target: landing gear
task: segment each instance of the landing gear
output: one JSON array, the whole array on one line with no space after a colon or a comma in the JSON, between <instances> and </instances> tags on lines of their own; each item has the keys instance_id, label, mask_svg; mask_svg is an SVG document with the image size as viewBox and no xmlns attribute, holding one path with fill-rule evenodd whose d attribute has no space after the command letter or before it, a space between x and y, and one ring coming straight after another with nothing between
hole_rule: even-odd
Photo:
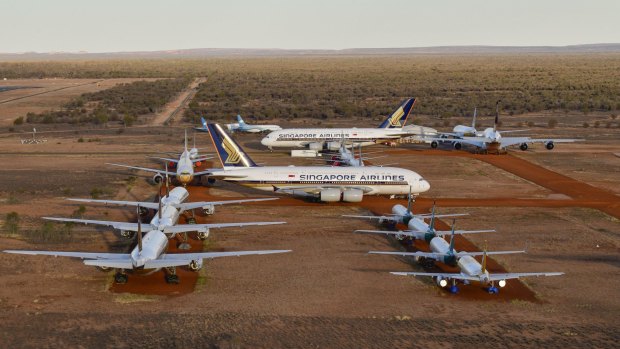
<instances>
[{"instance_id":1,"label":"landing gear","mask_svg":"<svg viewBox=\"0 0 620 349\"><path fill-rule=\"evenodd\" d=\"M191 245L187 242L188 240L188 236L187 232L185 232L181 234L181 237L182 241L178 244L177 248L181 250L187 250L191 249Z\"/></svg>"},{"instance_id":2,"label":"landing gear","mask_svg":"<svg viewBox=\"0 0 620 349\"><path fill-rule=\"evenodd\" d=\"M546 145L546 149L550 150L554 149L554 143L552 142L548 142Z\"/></svg>"},{"instance_id":3,"label":"landing gear","mask_svg":"<svg viewBox=\"0 0 620 349\"><path fill-rule=\"evenodd\" d=\"M124 270L119 270L121 271L116 272L114 276L114 279L115 283L119 284L123 284L127 283L128 279L128 277Z\"/></svg>"},{"instance_id":4,"label":"landing gear","mask_svg":"<svg viewBox=\"0 0 620 349\"><path fill-rule=\"evenodd\" d=\"M522 143L520 146L520 148L522 151L526 151L528 148L528 147L527 143Z\"/></svg>"},{"instance_id":5,"label":"landing gear","mask_svg":"<svg viewBox=\"0 0 620 349\"><path fill-rule=\"evenodd\" d=\"M197 232L197 238L202 241L206 240L208 238L209 234L208 232Z\"/></svg>"},{"instance_id":6,"label":"landing gear","mask_svg":"<svg viewBox=\"0 0 620 349\"><path fill-rule=\"evenodd\" d=\"M449 289L449 292L452 294L457 294L459 291L459 289L457 285L456 284L456 280L454 280L453 279L452 284Z\"/></svg>"},{"instance_id":7,"label":"landing gear","mask_svg":"<svg viewBox=\"0 0 620 349\"><path fill-rule=\"evenodd\" d=\"M436 149L438 146L438 142L436 141L432 141L430 145L431 145L431 148Z\"/></svg>"},{"instance_id":8,"label":"landing gear","mask_svg":"<svg viewBox=\"0 0 620 349\"><path fill-rule=\"evenodd\" d=\"M176 273L176 268L174 267L170 267L166 268L166 273L165 277L166 283L171 284L179 284L179 278L177 274Z\"/></svg>"},{"instance_id":9,"label":"landing gear","mask_svg":"<svg viewBox=\"0 0 620 349\"><path fill-rule=\"evenodd\" d=\"M497 294L499 293L499 289L496 287L494 283L493 283L487 288L487 292L490 294Z\"/></svg>"},{"instance_id":10,"label":"landing gear","mask_svg":"<svg viewBox=\"0 0 620 349\"><path fill-rule=\"evenodd\" d=\"M462 146L462 144L457 142L457 143L454 144L454 149L459 150L461 150Z\"/></svg>"}]
</instances>

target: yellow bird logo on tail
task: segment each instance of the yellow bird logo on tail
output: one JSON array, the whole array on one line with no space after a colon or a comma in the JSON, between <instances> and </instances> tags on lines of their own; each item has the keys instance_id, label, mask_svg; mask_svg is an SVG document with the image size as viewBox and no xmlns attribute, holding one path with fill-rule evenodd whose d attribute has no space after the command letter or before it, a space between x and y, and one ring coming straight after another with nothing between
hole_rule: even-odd
<instances>
[{"instance_id":1,"label":"yellow bird logo on tail","mask_svg":"<svg viewBox=\"0 0 620 349\"><path fill-rule=\"evenodd\" d=\"M228 138L224 138L222 142L222 147L228 155L225 161L226 164L238 164L241 160L241 155L236 147Z\"/></svg>"},{"instance_id":2,"label":"yellow bird logo on tail","mask_svg":"<svg viewBox=\"0 0 620 349\"><path fill-rule=\"evenodd\" d=\"M394 113L393 113L389 120L389 122L390 126L397 127L401 127L400 118L404 115L404 111L401 105Z\"/></svg>"}]
</instances>

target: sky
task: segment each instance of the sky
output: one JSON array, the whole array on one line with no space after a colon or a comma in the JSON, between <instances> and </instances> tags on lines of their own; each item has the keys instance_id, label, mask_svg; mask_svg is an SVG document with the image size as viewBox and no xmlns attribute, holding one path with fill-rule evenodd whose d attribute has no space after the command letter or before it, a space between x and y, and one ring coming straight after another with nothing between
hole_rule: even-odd
<instances>
[{"instance_id":1,"label":"sky","mask_svg":"<svg viewBox=\"0 0 620 349\"><path fill-rule=\"evenodd\" d=\"M450 45L553 46L594 43L620 43L620 0L512 0L381 0L254 0L179 0L175 1L145 0L0 0L0 52L83 52L147 51L198 48L254 48L323 49L446 46Z\"/></svg>"}]
</instances>

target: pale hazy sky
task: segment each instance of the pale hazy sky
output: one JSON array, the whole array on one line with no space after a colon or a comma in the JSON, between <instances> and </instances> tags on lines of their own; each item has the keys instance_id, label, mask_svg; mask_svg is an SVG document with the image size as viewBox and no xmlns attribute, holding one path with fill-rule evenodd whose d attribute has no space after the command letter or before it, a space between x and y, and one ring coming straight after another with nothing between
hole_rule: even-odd
<instances>
[{"instance_id":1,"label":"pale hazy sky","mask_svg":"<svg viewBox=\"0 0 620 349\"><path fill-rule=\"evenodd\" d=\"M0 0L0 52L49 51L85 51L94 52L133 51L196 48L318 48L324 49L461 45L564 45L590 43L620 43L620 0L516 0L512 1L492 0L374 0L299 0L231 0L227 1L191 0L164 1L152 0L37 0Z\"/></svg>"}]
</instances>

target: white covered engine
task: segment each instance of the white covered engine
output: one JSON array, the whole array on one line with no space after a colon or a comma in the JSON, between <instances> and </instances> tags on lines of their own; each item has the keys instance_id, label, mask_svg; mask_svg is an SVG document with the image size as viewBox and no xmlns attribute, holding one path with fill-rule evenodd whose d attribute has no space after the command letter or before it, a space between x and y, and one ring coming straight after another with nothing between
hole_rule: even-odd
<instances>
[{"instance_id":1,"label":"white covered engine","mask_svg":"<svg viewBox=\"0 0 620 349\"><path fill-rule=\"evenodd\" d=\"M339 202L341 199L341 193L340 189L331 188L329 189L325 189L320 191L320 195L319 197L320 201L327 202Z\"/></svg>"},{"instance_id":2,"label":"white covered engine","mask_svg":"<svg viewBox=\"0 0 620 349\"><path fill-rule=\"evenodd\" d=\"M363 191L358 189L347 189L342 192L342 201L347 202L361 202L363 198Z\"/></svg>"}]
</instances>

